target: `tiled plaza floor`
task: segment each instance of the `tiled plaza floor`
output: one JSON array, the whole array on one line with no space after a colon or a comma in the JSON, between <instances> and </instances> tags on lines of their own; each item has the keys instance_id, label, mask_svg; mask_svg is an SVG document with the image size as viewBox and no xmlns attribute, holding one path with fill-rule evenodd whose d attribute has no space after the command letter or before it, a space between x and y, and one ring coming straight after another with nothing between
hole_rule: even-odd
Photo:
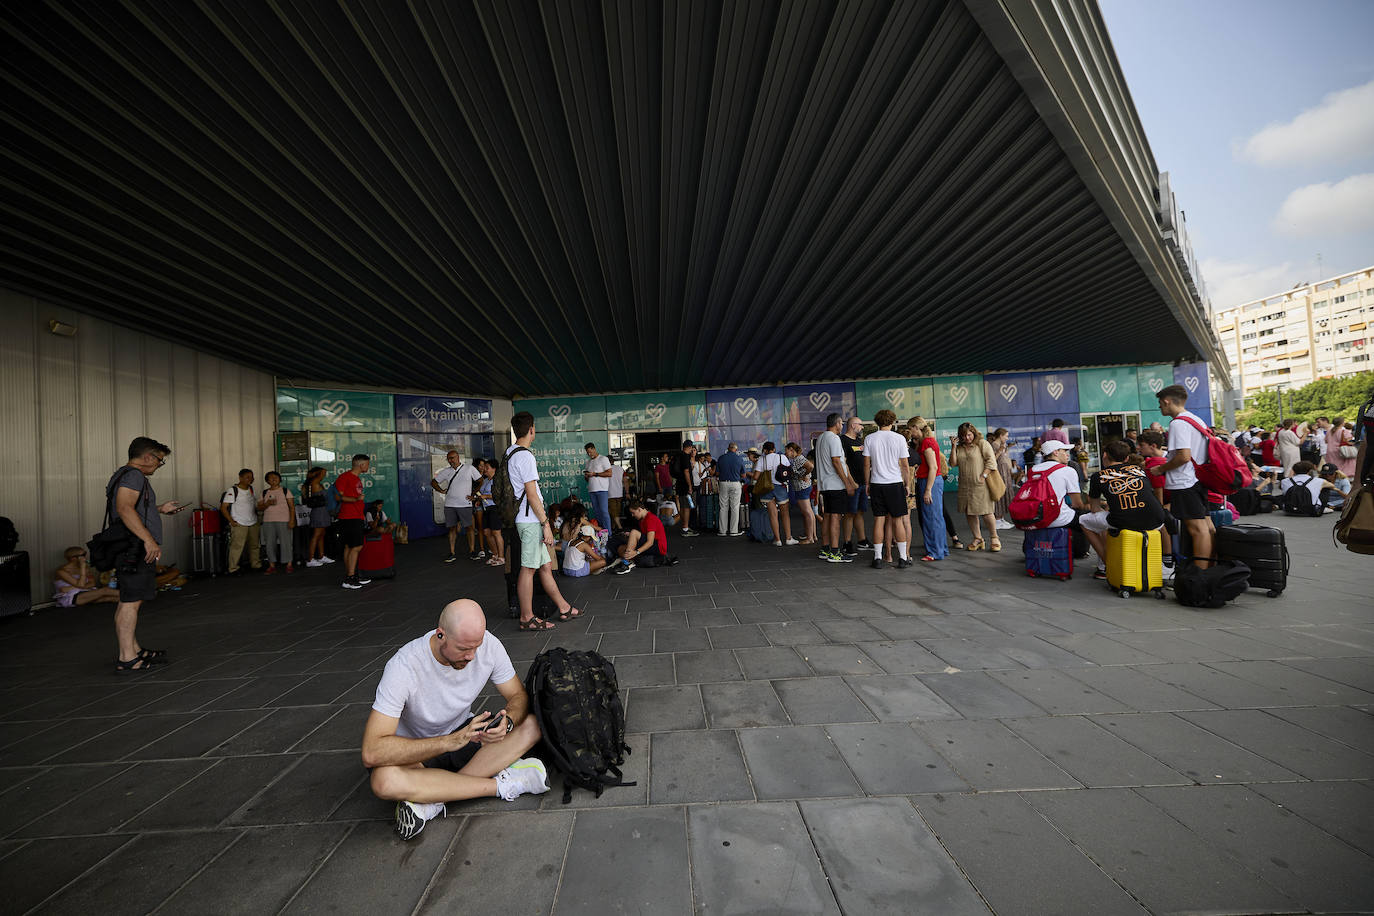
<instances>
[{"instance_id":1,"label":"tiled plaza floor","mask_svg":"<svg viewBox=\"0 0 1374 916\"><path fill-rule=\"evenodd\" d=\"M1374 562L1330 547L1328 521L1263 518L1288 530L1294 568L1289 590L1276 601L1253 593L1216 612L1145 598L1118 600L1084 567L1066 584L1024 578L1016 531L1001 554L963 554L903 571L820 564L813 548L777 548L709 537L672 542L684 562L677 568L562 582L589 616L546 635L517 634L504 615L500 574L467 560L445 567L432 540L397 549L400 578L353 593L339 589L337 567L263 579L199 582L150 604L139 629L146 645L169 648L175 663L143 678L115 678L109 606L0 621L0 878L6 913L434 912L517 913L1282 913L1374 911ZM596 649L616 661L631 731L628 776L639 784L561 805L561 793L456 805L409 844L393 837L390 807L369 795L357 749L380 669L395 648L431 628L443 602L462 595L480 600L521 671L545 645Z\"/></svg>"}]
</instances>

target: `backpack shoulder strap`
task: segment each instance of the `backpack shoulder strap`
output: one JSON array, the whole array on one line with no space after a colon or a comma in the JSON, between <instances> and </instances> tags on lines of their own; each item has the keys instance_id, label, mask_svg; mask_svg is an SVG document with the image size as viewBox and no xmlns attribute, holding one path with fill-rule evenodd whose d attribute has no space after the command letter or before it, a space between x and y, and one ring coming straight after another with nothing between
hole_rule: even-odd
<instances>
[{"instance_id":1,"label":"backpack shoulder strap","mask_svg":"<svg viewBox=\"0 0 1374 916\"><path fill-rule=\"evenodd\" d=\"M1174 419L1181 419L1188 423L1207 439L1209 440L1213 437L1209 430L1208 430L1199 423L1190 417L1180 416Z\"/></svg>"}]
</instances>

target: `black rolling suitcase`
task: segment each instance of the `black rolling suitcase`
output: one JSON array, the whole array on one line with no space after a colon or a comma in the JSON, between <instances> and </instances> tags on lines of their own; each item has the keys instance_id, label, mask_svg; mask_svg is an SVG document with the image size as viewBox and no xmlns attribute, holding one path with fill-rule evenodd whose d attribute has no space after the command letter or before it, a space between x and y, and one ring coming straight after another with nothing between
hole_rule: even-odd
<instances>
[{"instance_id":1,"label":"black rolling suitcase","mask_svg":"<svg viewBox=\"0 0 1374 916\"><path fill-rule=\"evenodd\" d=\"M1234 524L1217 529L1215 536L1215 551L1219 559L1240 561L1251 569L1249 584L1251 589L1266 590L1269 597L1276 598L1286 587L1290 563L1283 530L1271 527L1246 524Z\"/></svg>"},{"instance_id":2,"label":"black rolling suitcase","mask_svg":"<svg viewBox=\"0 0 1374 916\"><path fill-rule=\"evenodd\" d=\"M28 613L32 604L32 598L30 586L30 566L28 552L8 552L0 556L0 617Z\"/></svg>"},{"instance_id":3,"label":"black rolling suitcase","mask_svg":"<svg viewBox=\"0 0 1374 916\"><path fill-rule=\"evenodd\" d=\"M224 537L218 533L191 537L192 558L190 572L195 575L217 576L225 574L227 565L227 547Z\"/></svg>"}]
</instances>

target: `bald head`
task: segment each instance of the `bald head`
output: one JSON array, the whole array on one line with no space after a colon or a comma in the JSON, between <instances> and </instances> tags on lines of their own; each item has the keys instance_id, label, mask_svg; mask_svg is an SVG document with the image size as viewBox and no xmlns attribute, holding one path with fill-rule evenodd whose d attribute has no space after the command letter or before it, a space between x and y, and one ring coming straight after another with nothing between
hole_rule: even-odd
<instances>
[{"instance_id":1,"label":"bald head","mask_svg":"<svg viewBox=\"0 0 1374 916\"><path fill-rule=\"evenodd\" d=\"M445 606L441 612L437 627L444 634L464 645L475 645L480 643L486 628L485 616L480 606L476 602L469 599L458 599Z\"/></svg>"}]
</instances>

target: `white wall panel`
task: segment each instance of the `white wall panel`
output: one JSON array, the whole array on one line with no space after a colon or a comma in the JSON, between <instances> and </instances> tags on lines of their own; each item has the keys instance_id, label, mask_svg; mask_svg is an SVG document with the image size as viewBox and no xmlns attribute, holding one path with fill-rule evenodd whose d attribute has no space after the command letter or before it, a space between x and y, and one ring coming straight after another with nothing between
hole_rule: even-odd
<instances>
[{"instance_id":1,"label":"white wall panel","mask_svg":"<svg viewBox=\"0 0 1374 916\"><path fill-rule=\"evenodd\" d=\"M11 517L20 533L20 549L30 552L34 603L51 599L51 571L60 564L64 547L85 542L100 526L104 511L103 488L112 471L126 460L128 441L143 434L169 444L173 457L151 480L159 499L214 503L239 466L251 466L262 476L274 452L274 385L268 374L0 288L0 429L4 430L6 447L0 451L0 515ZM165 557L189 568L188 514L163 518ZM52 336L47 325L53 317L79 328L76 337Z\"/></svg>"}]
</instances>

